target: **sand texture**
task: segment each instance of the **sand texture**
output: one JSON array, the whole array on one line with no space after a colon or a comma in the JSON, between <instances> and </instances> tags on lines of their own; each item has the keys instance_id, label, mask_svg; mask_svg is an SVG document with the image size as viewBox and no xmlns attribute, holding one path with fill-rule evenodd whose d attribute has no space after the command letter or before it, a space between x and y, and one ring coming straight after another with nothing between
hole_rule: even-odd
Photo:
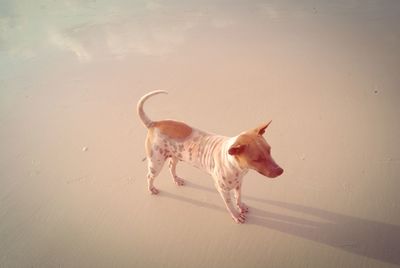
<instances>
[{"instance_id":1,"label":"sand texture","mask_svg":"<svg viewBox=\"0 0 400 268\"><path fill-rule=\"evenodd\" d=\"M293 1L23 1L5 0L0 2L0 267L286 267L396 267L400 266L400 1ZM184 187L174 185L166 165L154 184L162 191L157 197L147 192L144 140L147 132L136 115L136 103L143 94L156 89L168 90L169 94L156 96L145 103L145 112L153 119L177 119L203 130L230 136L272 120L265 137L271 146L274 160L286 170L280 178L270 180L251 170L244 179L243 200L251 209L244 225L234 223L227 212L210 176L184 163L178 164L177 173L187 181Z\"/></svg>"}]
</instances>

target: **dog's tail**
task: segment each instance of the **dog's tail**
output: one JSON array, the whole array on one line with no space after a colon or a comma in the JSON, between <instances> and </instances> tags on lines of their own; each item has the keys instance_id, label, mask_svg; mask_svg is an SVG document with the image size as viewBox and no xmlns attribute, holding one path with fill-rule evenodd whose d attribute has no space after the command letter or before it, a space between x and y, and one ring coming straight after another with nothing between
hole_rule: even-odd
<instances>
[{"instance_id":1,"label":"dog's tail","mask_svg":"<svg viewBox=\"0 0 400 268\"><path fill-rule=\"evenodd\" d=\"M156 90L151 92L141 97L137 104L137 112L141 120L146 127L147 128L149 128L152 123L152 122L145 113L143 109L143 105L146 100L150 97L154 95L161 94L161 93L168 94L168 92L163 90Z\"/></svg>"}]
</instances>

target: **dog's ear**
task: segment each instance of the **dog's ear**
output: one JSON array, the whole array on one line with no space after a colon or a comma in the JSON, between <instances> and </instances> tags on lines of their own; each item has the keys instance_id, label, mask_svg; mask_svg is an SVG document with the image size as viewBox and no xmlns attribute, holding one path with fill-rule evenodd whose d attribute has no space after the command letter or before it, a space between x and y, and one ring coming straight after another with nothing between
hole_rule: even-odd
<instances>
[{"instance_id":1,"label":"dog's ear","mask_svg":"<svg viewBox=\"0 0 400 268\"><path fill-rule=\"evenodd\" d=\"M238 155L243 152L246 146L247 145L239 144L235 144L233 145L229 148L228 153L231 155Z\"/></svg>"},{"instance_id":2,"label":"dog's ear","mask_svg":"<svg viewBox=\"0 0 400 268\"><path fill-rule=\"evenodd\" d=\"M264 124L260 126L257 128L256 129L257 134L261 136L262 135L264 134L267 127L271 124L272 120L270 121L266 124Z\"/></svg>"}]
</instances>

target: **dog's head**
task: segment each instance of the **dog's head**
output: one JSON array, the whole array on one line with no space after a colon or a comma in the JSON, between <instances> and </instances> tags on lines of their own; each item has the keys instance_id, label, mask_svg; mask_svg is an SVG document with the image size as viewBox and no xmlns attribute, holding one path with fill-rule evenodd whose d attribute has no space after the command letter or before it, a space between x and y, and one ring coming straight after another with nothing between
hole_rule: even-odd
<instances>
[{"instance_id":1,"label":"dog's head","mask_svg":"<svg viewBox=\"0 0 400 268\"><path fill-rule=\"evenodd\" d=\"M283 169L275 162L271 155L271 147L266 141L262 135L264 134L266 129L271 122L267 123L269 124L264 124L257 128L245 132L239 135L233 145L229 148L228 153L236 158L239 164L243 168L249 168L254 170L267 177L272 178L279 176L283 173Z\"/></svg>"}]
</instances>

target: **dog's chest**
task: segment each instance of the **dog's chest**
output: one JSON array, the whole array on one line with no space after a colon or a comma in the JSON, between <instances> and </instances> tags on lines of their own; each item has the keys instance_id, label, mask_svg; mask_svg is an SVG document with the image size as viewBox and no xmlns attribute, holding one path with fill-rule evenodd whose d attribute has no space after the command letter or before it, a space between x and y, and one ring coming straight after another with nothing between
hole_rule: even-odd
<instances>
[{"instance_id":1,"label":"dog's chest","mask_svg":"<svg viewBox=\"0 0 400 268\"><path fill-rule=\"evenodd\" d=\"M221 189L226 190L231 190L235 188L240 187L241 183L242 183L242 179L245 174L245 172L240 172L236 170L234 170L230 172L225 172L225 175L215 176L216 182Z\"/></svg>"}]
</instances>

